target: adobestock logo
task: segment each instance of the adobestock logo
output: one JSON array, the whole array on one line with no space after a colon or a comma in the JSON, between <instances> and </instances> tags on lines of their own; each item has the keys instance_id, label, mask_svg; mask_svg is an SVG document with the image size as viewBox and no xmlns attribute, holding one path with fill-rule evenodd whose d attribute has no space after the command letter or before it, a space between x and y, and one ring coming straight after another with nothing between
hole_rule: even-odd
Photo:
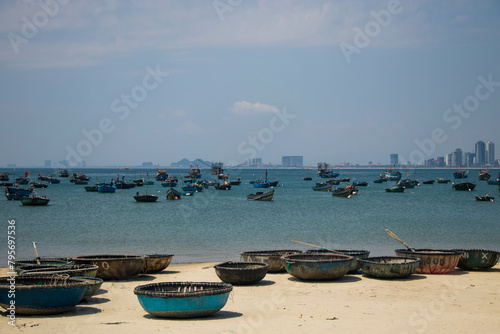
<instances>
[{"instance_id":1,"label":"adobestock logo","mask_svg":"<svg viewBox=\"0 0 500 334\"><path fill-rule=\"evenodd\" d=\"M7 35L12 48L17 55L20 51L19 47L24 44L28 44L31 39L35 38L38 34L40 29L45 27L49 23L50 19L55 17L60 12L61 5L65 5L71 0L48 0L44 1L37 1L41 9L33 14L30 21L25 15L21 19L22 23L21 30L21 35L10 31Z\"/></svg>"},{"instance_id":2,"label":"adobestock logo","mask_svg":"<svg viewBox=\"0 0 500 334\"><path fill-rule=\"evenodd\" d=\"M249 158L252 159L257 157L257 151L263 151L266 147L266 145L270 144L274 139L276 134L281 132L290 124L290 120L296 118L296 115L288 114L285 106L282 111L272 111L275 115L270 119L269 123L269 127L265 127L259 130L256 135L249 135L246 140L243 141L238 145L237 150L239 154L244 155L249 154Z\"/></svg>"},{"instance_id":3,"label":"adobestock logo","mask_svg":"<svg viewBox=\"0 0 500 334\"><path fill-rule=\"evenodd\" d=\"M387 27L390 23L392 19L392 16L402 12L403 8L398 0L390 0L387 4L387 9L383 9L377 12L371 12L370 14L374 19L367 22L363 30L358 27L353 28L355 35L353 39L353 45L342 41L339 46L348 64L350 64L352 60L351 58L354 53L359 54L361 50L369 46L374 38L378 36L381 32L383 27Z\"/></svg>"}]
</instances>

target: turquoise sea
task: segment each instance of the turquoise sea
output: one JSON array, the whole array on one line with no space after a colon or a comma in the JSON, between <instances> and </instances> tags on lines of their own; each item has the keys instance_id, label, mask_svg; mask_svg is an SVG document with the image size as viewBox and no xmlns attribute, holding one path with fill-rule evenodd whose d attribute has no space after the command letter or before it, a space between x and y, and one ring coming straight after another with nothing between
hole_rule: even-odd
<instances>
[{"instance_id":1,"label":"turquoise sea","mask_svg":"<svg viewBox=\"0 0 500 334\"><path fill-rule=\"evenodd\" d=\"M95 254L174 254L173 262L193 262L239 260L239 253L244 251L280 249L312 249L290 241L296 240L333 249L370 250L372 255L394 255L394 249L404 247L386 234L385 229L389 229L411 246L417 248L480 248L500 250L500 203L498 187L477 180L478 170L470 170L469 179L478 185L473 192L452 190L452 184L421 185L401 193L386 193L384 188L395 185L395 181L379 184L372 183L384 169L341 169L340 177L369 182L369 187L359 187L359 194L348 199L332 197L329 192L315 192L311 188L318 179L315 170L293 169L269 169L269 179L279 179L279 186L275 188L274 202L246 201L246 195L257 191L247 181L260 178L265 169L228 169L231 180L241 177L242 183L228 191L216 190L212 187L177 201L166 201L165 196L166 189L157 181L151 186L117 191L113 194L85 192L83 185L71 184L67 178L44 189L36 189L37 193L52 199L47 207L23 207L19 201L8 201L4 196L0 200L0 210L2 214L0 266L7 265L7 228L9 220L15 220L15 239L16 260L34 258L33 240L41 257L66 257ZM129 181L141 176L140 169L129 170L84 168L79 170L70 168L69 173L82 172L91 177L90 185L96 180L108 181L119 174ZM421 180L443 178L453 179L453 169L417 169L403 172L403 177ZM136 203L132 196L138 191L143 194L146 190L161 197L154 203ZM476 202L474 194L484 195L489 192L498 200L494 202ZM36 179L39 170L48 175L56 170L31 168L32 179ZM26 171L18 168L0 170L20 176ZM185 171L172 169L167 172L181 178ZM143 178L148 171L150 180L154 180L155 171L142 169ZM214 179L206 169L201 179ZM314 181L303 181L304 176L312 176ZM498 176L498 170L490 170L492 177Z\"/></svg>"}]
</instances>

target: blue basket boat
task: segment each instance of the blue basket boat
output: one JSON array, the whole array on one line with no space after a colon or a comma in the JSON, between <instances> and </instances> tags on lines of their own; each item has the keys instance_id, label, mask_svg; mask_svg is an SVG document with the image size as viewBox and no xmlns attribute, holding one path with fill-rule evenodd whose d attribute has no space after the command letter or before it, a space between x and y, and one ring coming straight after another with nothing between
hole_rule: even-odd
<instances>
[{"instance_id":1,"label":"blue basket boat","mask_svg":"<svg viewBox=\"0 0 500 334\"><path fill-rule=\"evenodd\" d=\"M14 283L15 285L15 314L34 315L55 314L70 311L79 303L87 289L90 281L80 278L46 277L0 277L0 306L7 310L10 305L12 299L9 298L9 291Z\"/></svg>"},{"instance_id":2,"label":"blue basket boat","mask_svg":"<svg viewBox=\"0 0 500 334\"><path fill-rule=\"evenodd\" d=\"M224 307L233 288L231 284L223 283L193 282L162 282L137 286L134 290L134 294L136 294L141 305L146 311L154 316L170 318L187 318L208 316L217 312Z\"/></svg>"},{"instance_id":3,"label":"blue basket boat","mask_svg":"<svg viewBox=\"0 0 500 334\"><path fill-rule=\"evenodd\" d=\"M82 277L87 280L88 280L89 283L85 292L81 300L82 301L84 301L90 298L96 294L100 289L103 283L103 280L99 278L91 277Z\"/></svg>"}]
</instances>

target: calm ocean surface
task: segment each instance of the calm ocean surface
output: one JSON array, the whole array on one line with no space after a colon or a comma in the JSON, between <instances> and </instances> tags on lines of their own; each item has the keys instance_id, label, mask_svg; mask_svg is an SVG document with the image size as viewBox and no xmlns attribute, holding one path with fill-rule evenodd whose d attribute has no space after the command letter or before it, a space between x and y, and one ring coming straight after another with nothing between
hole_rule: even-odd
<instances>
[{"instance_id":1,"label":"calm ocean surface","mask_svg":"<svg viewBox=\"0 0 500 334\"><path fill-rule=\"evenodd\" d=\"M389 229L411 246L417 248L480 248L500 250L499 192L497 187L477 180L478 170L469 170L469 180L478 184L473 192L454 191L451 184L420 185L403 193L385 193L384 188L395 185L395 181L379 184L372 183L383 170L365 169L340 170L340 178L351 176L351 180L370 182L368 187L359 187L359 194L348 199L331 197L331 193L312 191L313 183L321 180L316 175L316 171L276 169L269 170L269 179L279 179L273 202L261 202L247 201L245 196L256 191L247 180L260 178L264 170L228 169L231 180L241 177L244 182L228 191L216 190L212 187L177 201L166 201L165 196L166 189L157 180L147 191L160 196L156 203L136 203L132 196L138 191L144 194L146 186L125 190L118 189L114 194L86 192L83 185L74 185L65 177L60 184L49 185L47 189L36 189L37 193L52 199L47 207L23 207L19 201L8 201L3 195L0 201L0 210L2 214L0 267L7 265L7 220L16 220L16 260L35 257L32 242L36 240L39 256L44 257L64 257L95 254L149 254L153 253L174 254L173 262L193 262L239 260L239 253L243 251L281 249L311 249L290 240L297 240L334 249L370 250L372 255L394 255L394 249L405 248L386 234L385 229ZM81 171L92 178L89 185L96 180L107 182L118 174L129 181L140 177L140 170L98 169L85 168L80 170L70 168L69 173ZM422 180L439 177L453 179L453 170L419 170L412 170L408 178ZM484 195L491 190L496 202L476 202L474 194ZM36 179L39 170L49 174L55 170L31 168L32 179ZM214 179L207 170L203 170L202 179ZM182 178L182 171L171 169L169 173ZM149 170L150 180L154 181L155 170ZM25 169L16 169L17 176L24 174ZM314 181L303 181L304 176L312 176ZM498 170L490 170L492 177L498 176ZM14 174L13 170L1 169L8 172Z\"/></svg>"}]
</instances>

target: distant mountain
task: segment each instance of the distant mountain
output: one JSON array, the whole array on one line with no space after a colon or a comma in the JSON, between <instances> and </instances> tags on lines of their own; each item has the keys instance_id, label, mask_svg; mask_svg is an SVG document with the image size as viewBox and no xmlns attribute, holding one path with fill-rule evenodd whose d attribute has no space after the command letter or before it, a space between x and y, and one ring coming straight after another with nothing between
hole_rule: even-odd
<instances>
[{"instance_id":1,"label":"distant mountain","mask_svg":"<svg viewBox=\"0 0 500 334\"><path fill-rule=\"evenodd\" d=\"M205 161L199 158L192 161L191 161L186 158L183 159L177 162L171 163L170 167L175 167L188 168L192 165L199 166L197 167L204 168L208 168L211 166L211 162Z\"/></svg>"}]
</instances>

